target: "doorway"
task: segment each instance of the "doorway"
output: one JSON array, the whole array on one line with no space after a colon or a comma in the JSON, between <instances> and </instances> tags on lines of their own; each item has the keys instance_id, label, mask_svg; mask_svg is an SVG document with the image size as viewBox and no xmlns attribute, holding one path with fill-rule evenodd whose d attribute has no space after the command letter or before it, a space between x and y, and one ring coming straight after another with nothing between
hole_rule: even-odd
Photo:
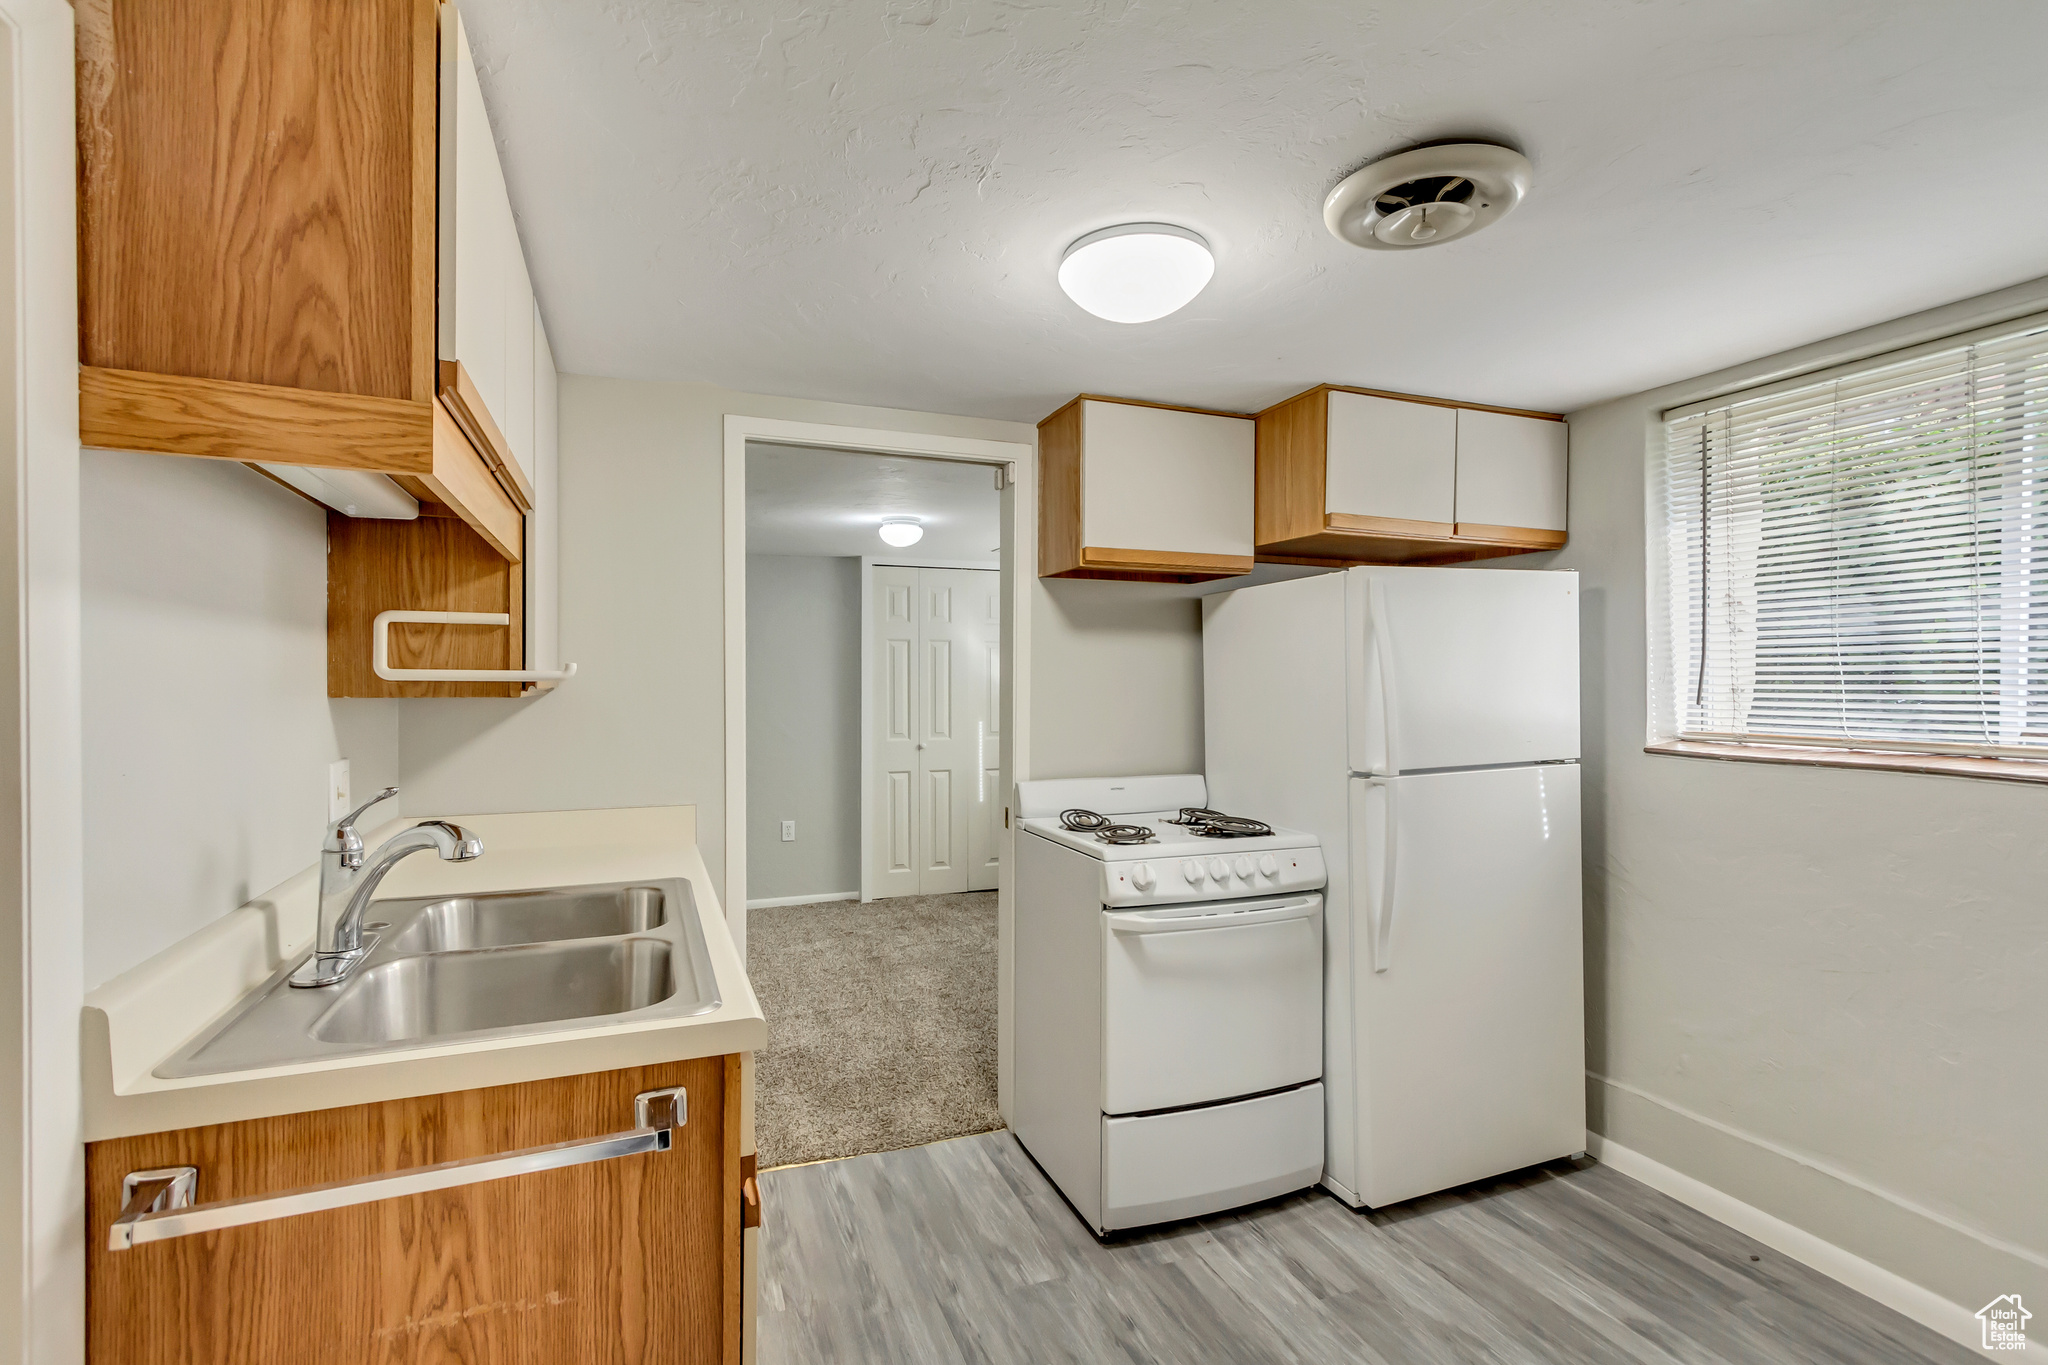
<instances>
[{"instance_id":1,"label":"doorway","mask_svg":"<svg viewBox=\"0 0 2048 1365\"><path fill-rule=\"evenodd\" d=\"M998 1128L999 1023L1006 963L1000 940L1008 769L1005 642L1014 634L1006 514L1014 515L1014 481L1006 464L777 440L743 445L744 805L731 819L745 829L746 956L757 994L775 1022L775 1046L756 1060L756 1133L763 1167L889 1150Z\"/></svg>"}]
</instances>

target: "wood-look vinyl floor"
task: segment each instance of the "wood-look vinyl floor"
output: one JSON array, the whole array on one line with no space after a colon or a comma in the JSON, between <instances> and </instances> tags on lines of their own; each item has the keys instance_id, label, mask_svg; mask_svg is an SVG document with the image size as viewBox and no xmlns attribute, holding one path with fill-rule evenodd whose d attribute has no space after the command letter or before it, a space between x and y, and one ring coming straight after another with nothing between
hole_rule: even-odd
<instances>
[{"instance_id":1,"label":"wood-look vinyl floor","mask_svg":"<svg viewBox=\"0 0 2048 1365\"><path fill-rule=\"evenodd\" d=\"M1383 1212L1357 1214L1321 1191L1295 1195L1242 1211L1098 1242L1006 1130L928 1146L764 1173L759 1365L1062 1362L1455 1365L1477 1362L1607 1365L1961 1365L1975 1354L1646 1186L1592 1162L1558 1163Z\"/></svg>"}]
</instances>

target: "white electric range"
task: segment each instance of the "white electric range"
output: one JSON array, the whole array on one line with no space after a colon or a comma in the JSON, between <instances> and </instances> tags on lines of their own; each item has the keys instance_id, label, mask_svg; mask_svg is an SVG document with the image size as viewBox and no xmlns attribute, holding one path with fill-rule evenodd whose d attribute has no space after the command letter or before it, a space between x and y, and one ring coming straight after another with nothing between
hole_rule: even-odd
<instances>
[{"instance_id":1,"label":"white electric range","mask_svg":"<svg viewBox=\"0 0 2048 1365\"><path fill-rule=\"evenodd\" d=\"M1098 1234L1226 1209L1316 1184L1323 1165L1322 1024L1322 855L1315 836L1204 810L1207 784L1197 775L1020 783L1017 790L1013 1131Z\"/></svg>"}]
</instances>

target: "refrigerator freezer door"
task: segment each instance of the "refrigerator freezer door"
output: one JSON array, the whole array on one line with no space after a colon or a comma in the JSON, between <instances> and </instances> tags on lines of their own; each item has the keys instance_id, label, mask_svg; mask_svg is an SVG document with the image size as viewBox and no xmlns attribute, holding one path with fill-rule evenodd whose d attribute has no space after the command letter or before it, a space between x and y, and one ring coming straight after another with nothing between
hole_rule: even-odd
<instances>
[{"instance_id":1,"label":"refrigerator freezer door","mask_svg":"<svg viewBox=\"0 0 2048 1365\"><path fill-rule=\"evenodd\" d=\"M1350 851L1353 934L1354 1047L1358 1070L1356 1192L1369 1206L1385 1205L1577 1152L1585 1145L1579 774L1577 764L1557 764L1352 781Z\"/></svg>"},{"instance_id":2,"label":"refrigerator freezer door","mask_svg":"<svg viewBox=\"0 0 2048 1365\"><path fill-rule=\"evenodd\" d=\"M1579 757L1578 582L1574 572L1430 568L1357 568L1346 573L1350 768L1357 773L1394 773L1575 759Z\"/></svg>"}]
</instances>

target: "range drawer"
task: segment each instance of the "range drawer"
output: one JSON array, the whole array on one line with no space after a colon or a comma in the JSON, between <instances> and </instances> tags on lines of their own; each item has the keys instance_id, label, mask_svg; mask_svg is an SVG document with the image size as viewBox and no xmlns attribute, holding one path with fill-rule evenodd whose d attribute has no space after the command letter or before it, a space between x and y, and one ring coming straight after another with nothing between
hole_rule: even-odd
<instances>
[{"instance_id":1,"label":"range drawer","mask_svg":"<svg viewBox=\"0 0 2048 1365\"><path fill-rule=\"evenodd\" d=\"M1314 1185L1322 1178L1324 1151L1324 1092L1319 1081L1290 1090L1246 1100L1160 1114L1103 1119L1103 1230L1135 1227L1221 1211Z\"/></svg>"}]
</instances>

